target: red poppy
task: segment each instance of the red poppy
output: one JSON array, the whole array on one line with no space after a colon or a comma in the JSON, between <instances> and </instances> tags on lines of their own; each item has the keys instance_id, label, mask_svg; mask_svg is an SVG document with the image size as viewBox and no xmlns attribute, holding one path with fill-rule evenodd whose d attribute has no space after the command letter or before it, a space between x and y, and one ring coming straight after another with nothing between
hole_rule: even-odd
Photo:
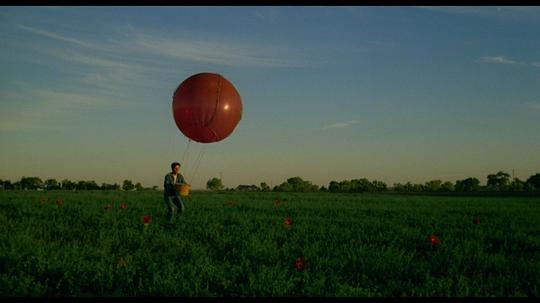
<instances>
[{"instance_id":1,"label":"red poppy","mask_svg":"<svg viewBox=\"0 0 540 303\"><path fill-rule=\"evenodd\" d=\"M121 209L127 209L128 207L126 203L122 203L120 206Z\"/></svg>"},{"instance_id":2,"label":"red poppy","mask_svg":"<svg viewBox=\"0 0 540 303\"><path fill-rule=\"evenodd\" d=\"M63 199L59 198L56 200L56 204L58 205L62 205L64 203Z\"/></svg>"},{"instance_id":3,"label":"red poppy","mask_svg":"<svg viewBox=\"0 0 540 303\"><path fill-rule=\"evenodd\" d=\"M145 215L143 218L143 224L147 225L148 224L150 223L152 219L150 215Z\"/></svg>"},{"instance_id":4,"label":"red poppy","mask_svg":"<svg viewBox=\"0 0 540 303\"><path fill-rule=\"evenodd\" d=\"M438 236L434 235L431 235L429 238L429 240L432 246L435 246L440 244L440 240Z\"/></svg>"},{"instance_id":5,"label":"red poppy","mask_svg":"<svg viewBox=\"0 0 540 303\"><path fill-rule=\"evenodd\" d=\"M473 224L478 225L480 224L480 218L479 217L475 217L473 220Z\"/></svg>"},{"instance_id":6,"label":"red poppy","mask_svg":"<svg viewBox=\"0 0 540 303\"><path fill-rule=\"evenodd\" d=\"M295 266L297 269L298 270L303 270L305 267L306 266L305 261L303 257L298 257L295 261Z\"/></svg>"},{"instance_id":7,"label":"red poppy","mask_svg":"<svg viewBox=\"0 0 540 303\"><path fill-rule=\"evenodd\" d=\"M110 204L108 204L102 207L106 210L110 210L114 207Z\"/></svg>"},{"instance_id":8,"label":"red poppy","mask_svg":"<svg viewBox=\"0 0 540 303\"><path fill-rule=\"evenodd\" d=\"M292 218L288 217L284 220L283 225L284 223L284 227L289 228L291 228L293 224L293 222Z\"/></svg>"}]
</instances>

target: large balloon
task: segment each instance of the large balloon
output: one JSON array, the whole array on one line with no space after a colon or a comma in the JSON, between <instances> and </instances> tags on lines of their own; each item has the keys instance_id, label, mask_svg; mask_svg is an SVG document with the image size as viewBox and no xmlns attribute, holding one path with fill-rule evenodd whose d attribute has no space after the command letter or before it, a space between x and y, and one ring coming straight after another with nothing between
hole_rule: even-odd
<instances>
[{"instance_id":1,"label":"large balloon","mask_svg":"<svg viewBox=\"0 0 540 303\"><path fill-rule=\"evenodd\" d=\"M221 75L213 73L200 73L191 76L182 82L174 93L172 107L174 119L177 126L184 135L193 140L198 142L205 143L217 142L223 140L231 134L237 125L241 118L242 112L242 102L239 94L233 85Z\"/></svg>"}]
</instances>

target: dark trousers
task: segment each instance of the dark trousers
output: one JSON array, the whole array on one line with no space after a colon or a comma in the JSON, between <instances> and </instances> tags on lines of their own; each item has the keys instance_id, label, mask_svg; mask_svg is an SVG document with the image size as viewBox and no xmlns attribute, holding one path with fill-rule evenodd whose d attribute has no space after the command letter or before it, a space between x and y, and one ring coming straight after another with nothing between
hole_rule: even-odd
<instances>
[{"instance_id":1,"label":"dark trousers","mask_svg":"<svg viewBox=\"0 0 540 303\"><path fill-rule=\"evenodd\" d=\"M181 215L184 211L184 204L180 196L164 196L164 201L166 206L168 210L168 219L171 224L174 220L175 215L178 211Z\"/></svg>"}]
</instances>

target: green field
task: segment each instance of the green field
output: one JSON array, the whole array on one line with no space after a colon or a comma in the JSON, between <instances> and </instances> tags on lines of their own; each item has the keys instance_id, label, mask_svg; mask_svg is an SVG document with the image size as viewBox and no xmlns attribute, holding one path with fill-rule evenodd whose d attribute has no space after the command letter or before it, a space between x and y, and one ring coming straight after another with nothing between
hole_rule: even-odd
<instances>
[{"instance_id":1,"label":"green field","mask_svg":"<svg viewBox=\"0 0 540 303\"><path fill-rule=\"evenodd\" d=\"M186 202L186 211L171 227L166 224L166 212L161 192L86 191L74 192L33 192L1 191L0 196L0 296L324 296L540 296L540 199L523 197L440 197L317 193L193 193L191 200ZM433 247L428 239L431 234L439 236L440 244ZM297 270L294 260L304 257L305 267ZM144 228L143 215L152 215L152 221ZM283 220L292 218L292 226L286 227ZM476 215L481 219L480 224L472 224ZM128 209L120 209L120 203L127 203ZM274 203L276 199L283 201L279 206ZM55 204L60 197L62 205Z\"/></svg>"}]
</instances>

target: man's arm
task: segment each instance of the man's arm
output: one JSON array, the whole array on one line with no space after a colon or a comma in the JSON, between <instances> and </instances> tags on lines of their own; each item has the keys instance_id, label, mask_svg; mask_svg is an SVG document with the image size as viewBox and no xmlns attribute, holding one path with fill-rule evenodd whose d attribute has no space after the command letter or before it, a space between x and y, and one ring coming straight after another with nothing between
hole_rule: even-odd
<instances>
[{"instance_id":1,"label":"man's arm","mask_svg":"<svg viewBox=\"0 0 540 303\"><path fill-rule=\"evenodd\" d=\"M164 186L165 192L170 192L171 188L172 188L172 184L171 179L168 174L165 177L164 182Z\"/></svg>"}]
</instances>

